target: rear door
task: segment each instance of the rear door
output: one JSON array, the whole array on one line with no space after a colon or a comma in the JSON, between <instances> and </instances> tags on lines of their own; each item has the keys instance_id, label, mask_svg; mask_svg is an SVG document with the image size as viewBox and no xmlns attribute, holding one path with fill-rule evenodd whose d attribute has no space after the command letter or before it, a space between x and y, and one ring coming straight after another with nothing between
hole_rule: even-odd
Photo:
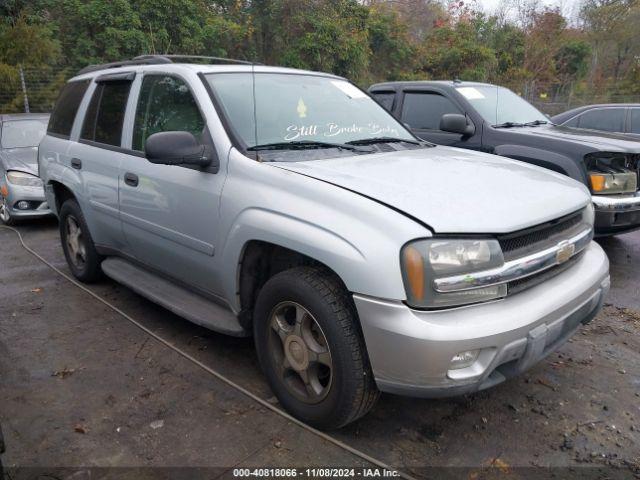
<instances>
[{"instance_id":1,"label":"rear door","mask_svg":"<svg viewBox=\"0 0 640 480\"><path fill-rule=\"evenodd\" d=\"M130 147L120 166L120 213L130 254L148 267L210 293L219 292L218 277L215 272L214 259L218 230L219 204L225 174L222 170L216 174L210 167L175 166L152 164L144 156L145 140L154 133L165 131L188 131L202 142L212 143L201 108L193 92L193 84L173 73L145 73L135 87L137 93L130 126L128 143ZM203 85L194 84L206 94Z\"/></svg>"},{"instance_id":2,"label":"rear door","mask_svg":"<svg viewBox=\"0 0 640 480\"><path fill-rule=\"evenodd\" d=\"M70 166L82 179L82 190L81 195L84 200L82 207L94 241L97 246L120 250L124 248L124 239L118 209L118 178L123 155L122 136L126 108L130 90L135 75L132 71L127 73L107 74L96 78L80 131L78 142L72 142L69 148Z\"/></svg>"}]
</instances>

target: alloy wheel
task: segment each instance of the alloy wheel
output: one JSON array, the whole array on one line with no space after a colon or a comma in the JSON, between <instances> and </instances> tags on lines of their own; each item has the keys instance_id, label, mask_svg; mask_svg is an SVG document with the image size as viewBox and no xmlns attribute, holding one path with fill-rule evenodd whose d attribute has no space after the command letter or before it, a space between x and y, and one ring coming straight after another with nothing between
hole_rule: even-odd
<instances>
[{"instance_id":1,"label":"alloy wheel","mask_svg":"<svg viewBox=\"0 0 640 480\"><path fill-rule=\"evenodd\" d=\"M81 227L76 218L72 215L67 215L65 224L66 232L66 242L68 249L70 259L77 268L83 268L87 259L87 254Z\"/></svg>"},{"instance_id":2,"label":"alloy wheel","mask_svg":"<svg viewBox=\"0 0 640 480\"><path fill-rule=\"evenodd\" d=\"M320 402L326 397L330 390L333 376L333 369L331 355L327 340L320 326L308 310L295 302L286 301L279 304L272 311L269 322L271 354L281 379L289 392L296 398L304 403L313 404Z\"/></svg>"}]
</instances>

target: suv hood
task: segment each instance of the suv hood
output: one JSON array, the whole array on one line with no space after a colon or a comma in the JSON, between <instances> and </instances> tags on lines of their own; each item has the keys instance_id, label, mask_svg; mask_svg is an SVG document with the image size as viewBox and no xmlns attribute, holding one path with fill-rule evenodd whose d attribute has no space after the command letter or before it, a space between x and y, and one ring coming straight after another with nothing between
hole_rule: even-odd
<instances>
[{"instance_id":1,"label":"suv hood","mask_svg":"<svg viewBox=\"0 0 640 480\"><path fill-rule=\"evenodd\" d=\"M565 176L525 163L479 152L439 146L431 148L299 162L275 162L274 166L311 177L353 191L396 209L428 226L438 233L503 233L515 231L554 219L582 208L591 201L585 186Z\"/></svg>"},{"instance_id":2,"label":"suv hood","mask_svg":"<svg viewBox=\"0 0 640 480\"><path fill-rule=\"evenodd\" d=\"M632 140L623 134L594 131L554 125L546 125L508 129L510 132L536 136L540 137L542 142L546 139L551 138L589 147L594 151L634 153L640 153L640 142Z\"/></svg>"},{"instance_id":3,"label":"suv hood","mask_svg":"<svg viewBox=\"0 0 640 480\"><path fill-rule=\"evenodd\" d=\"M28 147L24 148L17 148L0 150L0 159L5 171L12 170L16 170L35 175L39 174L38 173L37 155L38 147Z\"/></svg>"}]
</instances>

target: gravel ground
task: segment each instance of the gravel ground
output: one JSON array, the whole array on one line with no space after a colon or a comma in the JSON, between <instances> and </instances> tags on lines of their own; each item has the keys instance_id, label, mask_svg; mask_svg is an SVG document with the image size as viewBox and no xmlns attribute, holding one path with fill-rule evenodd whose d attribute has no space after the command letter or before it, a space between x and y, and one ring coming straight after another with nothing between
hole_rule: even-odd
<instances>
[{"instance_id":1,"label":"gravel ground","mask_svg":"<svg viewBox=\"0 0 640 480\"><path fill-rule=\"evenodd\" d=\"M213 467L226 476L234 466L296 466L317 465L368 466L363 460L274 414L160 344L113 311L63 279L20 247L15 234L0 228L0 418L7 446L3 461L7 467ZM373 411L360 421L331 435L335 438L416 477L484 478L488 475L526 478L547 473L558 478L640 478L640 271L640 232L599 241L611 259L612 289L602 313L558 351L524 375L488 391L455 399L425 400L383 395ZM107 279L90 289L194 357L265 399L273 399L255 360L251 339L227 338L186 322ZM28 245L67 272L54 221L46 221L19 227Z\"/></svg>"}]
</instances>

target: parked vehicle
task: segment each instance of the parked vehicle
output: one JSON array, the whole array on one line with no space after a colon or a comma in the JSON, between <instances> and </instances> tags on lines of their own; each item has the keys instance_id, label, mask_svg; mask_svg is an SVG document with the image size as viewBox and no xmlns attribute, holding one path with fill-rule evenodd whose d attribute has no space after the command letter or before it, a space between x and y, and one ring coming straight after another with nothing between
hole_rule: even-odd
<instances>
[{"instance_id":1,"label":"parked vehicle","mask_svg":"<svg viewBox=\"0 0 640 480\"><path fill-rule=\"evenodd\" d=\"M640 227L640 193L638 189L638 177L640 173L640 142L610 133L579 130L553 125L546 116L519 96L506 88L482 83L451 81L420 81L416 82L392 82L373 85L369 90L373 97L420 138L434 143L493 153L547 168L565 174L589 187L596 212L595 228L597 235L608 235L628 232Z\"/></svg>"},{"instance_id":2,"label":"parked vehicle","mask_svg":"<svg viewBox=\"0 0 640 480\"><path fill-rule=\"evenodd\" d=\"M640 140L640 104L599 104L579 107L551 117L553 124L569 127L624 134L636 140Z\"/></svg>"},{"instance_id":3,"label":"parked vehicle","mask_svg":"<svg viewBox=\"0 0 640 480\"><path fill-rule=\"evenodd\" d=\"M52 214L45 200L42 182L38 176L37 163L37 148L46 131L49 114L5 114L0 116L0 221L5 224L13 224L15 220L46 216Z\"/></svg>"},{"instance_id":4,"label":"parked vehicle","mask_svg":"<svg viewBox=\"0 0 640 480\"><path fill-rule=\"evenodd\" d=\"M184 57L146 56L129 61L86 69L65 85L40 150L40 166L48 198L60 221L61 242L71 271L80 281L96 281L101 272L195 323L229 335L253 335L260 363L279 402L293 415L319 428L338 428L366 414L381 391L428 397L454 395L485 389L527 369L558 347L598 312L609 286L608 259L593 239L593 210L587 188L563 175L491 155L428 144L417 139L365 93L342 78L327 74L225 61L224 65L189 64Z\"/></svg>"}]
</instances>

